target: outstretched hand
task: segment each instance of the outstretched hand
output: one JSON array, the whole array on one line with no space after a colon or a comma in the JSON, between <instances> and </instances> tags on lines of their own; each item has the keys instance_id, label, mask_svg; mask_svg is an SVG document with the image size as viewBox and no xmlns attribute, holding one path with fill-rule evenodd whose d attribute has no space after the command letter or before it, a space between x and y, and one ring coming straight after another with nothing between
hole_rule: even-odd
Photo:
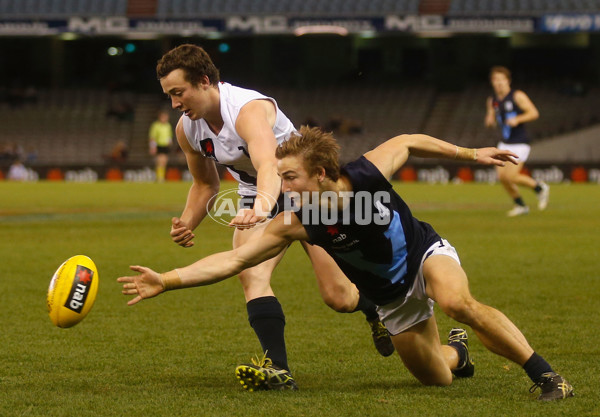
<instances>
[{"instance_id":1,"label":"outstretched hand","mask_svg":"<svg viewBox=\"0 0 600 417\"><path fill-rule=\"evenodd\" d=\"M481 148L477 149L477 162L481 164L493 165L500 166L505 166L506 161L516 165L518 164L518 156L512 152L507 150L503 150L493 147L488 147L486 148Z\"/></svg>"},{"instance_id":2,"label":"outstretched hand","mask_svg":"<svg viewBox=\"0 0 600 417\"><path fill-rule=\"evenodd\" d=\"M128 305L133 305L139 302L143 299L154 297L164 291L164 286L160 274L146 267L140 266L130 266L130 269L140 273L140 275L119 277L117 281L123 284L122 294L127 295L137 295L136 297L127 302Z\"/></svg>"}]
</instances>

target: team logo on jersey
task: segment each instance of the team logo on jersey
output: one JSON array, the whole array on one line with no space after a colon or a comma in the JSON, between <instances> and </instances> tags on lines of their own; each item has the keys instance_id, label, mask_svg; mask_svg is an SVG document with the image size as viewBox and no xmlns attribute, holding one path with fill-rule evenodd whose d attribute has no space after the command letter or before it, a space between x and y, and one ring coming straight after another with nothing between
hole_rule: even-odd
<instances>
[{"instance_id":1,"label":"team logo on jersey","mask_svg":"<svg viewBox=\"0 0 600 417\"><path fill-rule=\"evenodd\" d=\"M337 225L328 225L327 228L327 233L332 236L339 234L339 229Z\"/></svg>"},{"instance_id":2,"label":"team logo on jersey","mask_svg":"<svg viewBox=\"0 0 600 417\"><path fill-rule=\"evenodd\" d=\"M215 150L213 141L209 138L207 138L200 141L200 145L203 153L206 157L213 159L213 160L218 161L215 155Z\"/></svg>"},{"instance_id":3,"label":"team logo on jersey","mask_svg":"<svg viewBox=\"0 0 600 417\"><path fill-rule=\"evenodd\" d=\"M331 236L333 245L334 244L339 243L346 239L347 235L344 233L340 233L339 228L337 225L327 225L326 228L327 233Z\"/></svg>"},{"instance_id":4,"label":"team logo on jersey","mask_svg":"<svg viewBox=\"0 0 600 417\"><path fill-rule=\"evenodd\" d=\"M510 101L508 101L504 103L504 108L506 112L511 112L513 109L513 103Z\"/></svg>"}]
</instances>

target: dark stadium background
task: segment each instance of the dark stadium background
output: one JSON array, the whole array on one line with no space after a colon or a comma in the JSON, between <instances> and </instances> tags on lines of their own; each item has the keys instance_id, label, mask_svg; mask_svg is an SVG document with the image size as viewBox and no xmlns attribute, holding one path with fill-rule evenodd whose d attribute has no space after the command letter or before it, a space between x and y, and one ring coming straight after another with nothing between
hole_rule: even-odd
<instances>
[{"instance_id":1,"label":"dark stadium background","mask_svg":"<svg viewBox=\"0 0 600 417\"><path fill-rule=\"evenodd\" d=\"M27 159L32 179L63 179L81 181L103 179L152 180L152 159L147 153L147 130L158 108L169 105L154 74L156 61L169 49L181 43L196 43L206 48L221 71L221 80L271 94L297 126L309 121L335 131L344 148L343 159L358 155L383 140L400 133L425 133L466 146L488 146L496 143L499 132L483 129L485 100L490 91L487 77L491 65L505 65L513 71L513 87L525 90L540 110L541 118L528 126L534 141L529 167L535 175L553 183L566 180L600 182L600 105L600 1L455 0L349 0L345 1L303 0L258 1L240 0L156 0L152 1L116 0L0 1L0 147L18 146ZM493 172L416 159L398 178L445 182L454 179L484 181L493 180ZM119 140L125 142L129 150L126 162L115 164L105 157ZM172 150L170 179L187 178L181 155ZM11 157L4 154L0 162L0 177L6 176ZM172 121L175 125L179 114L173 110Z\"/></svg>"}]
</instances>

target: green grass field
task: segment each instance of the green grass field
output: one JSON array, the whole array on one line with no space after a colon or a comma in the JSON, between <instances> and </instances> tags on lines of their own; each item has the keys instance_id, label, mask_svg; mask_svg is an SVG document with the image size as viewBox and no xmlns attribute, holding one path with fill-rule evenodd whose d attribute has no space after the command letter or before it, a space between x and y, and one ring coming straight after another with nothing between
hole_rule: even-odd
<instances>
[{"instance_id":1,"label":"green grass field","mask_svg":"<svg viewBox=\"0 0 600 417\"><path fill-rule=\"evenodd\" d=\"M600 366L598 320L600 223L600 190L594 185L553 185L549 209L511 220L504 215L511 203L498 185L446 185L396 184L418 218L429 222L456 247L470 279L472 293L481 301L499 308L519 326L535 349L573 384L577 397L556 403L538 403L528 391L531 383L520 367L488 352L474 336L470 342L476 363L476 376L445 388L421 386L405 369L397 355L384 359L375 352L363 314L338 314L327 308L321 300L307 259L297 243L292 247L274 274L273 285L287 316L286 333L290 365L301 390L297 392L244 392L234 377L234 367L260 351L260 346L248 323L242 291L236 277L213 286L176 291L128 308L115 278L128 273L128 264L142 264L161 271L188 264L209 253L229 249L232 230L208 220L196 232L196 247L188 249L179 248L169 240L170 218L180 213L190 183L145 184L123 183L0 183L0 273L1 279L0 416L392 416L600 416L598 388ZM96 303L86 320L71 329L54 328L47 315L45 296L53 272L65 259L76 254L89 255L99 267L100 285ZM437 311L442 338L455 323ZM534 206L534 195L524 192L525 199Z\"/></svg>"}]
</instances>

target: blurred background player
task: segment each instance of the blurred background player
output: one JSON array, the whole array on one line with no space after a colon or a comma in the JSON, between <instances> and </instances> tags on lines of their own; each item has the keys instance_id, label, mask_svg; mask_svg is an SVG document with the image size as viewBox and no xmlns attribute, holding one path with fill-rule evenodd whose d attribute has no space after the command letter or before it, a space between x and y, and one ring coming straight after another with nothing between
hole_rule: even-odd
<instances>
[{"instance_id":1,"label":"blurred background player","mask_svg":"<svg viewBox=\"0 0 600 417\"><path fill-rule=\"evenodd\" d=\"M268 214L277 210L276 200L281 190L281 181L277 174L275 152L277 145L288 139L295 128L273 99L255 91L242 88L220 81L219 71L205 50L195 45L183 44L169 51L158 61L157 74L163 90L171 99L172 107L183 113L176 127L176 138L185 155L193 180L182 215L172 219L171 238L182 247L193 247L195 235L193 231L206 216L221 185L215 163L225 166L238 183L238 192L245 204L230 223L235 229L233 236L233 248L237 247L263 234ZM269 378L284 382L278 385L278 389L297 389L296 384L289 370L284 336L285 318L283 310L270 285L272 272L283 256L284 250L272 259L239 273L246 300L249 321L269 359ZM374 304L360 295L357 289L344 275L329 255L323 249L302 243L312 263L322 297L328 306L339 312L363 311L369 323L376 347L383 356L390 356L394 350L389 334L379 319Z\"/></svg>"},{"instance_id":2,"label":"blurred background player","mask_svg":"<svg viewBox=\"0 0 600 417\"><path fill-rule=\"evenodd\" d=\"M547 207L549 196L549 186L542 182L538 182L528 175L521 172L530 152L529 138L524 124L539 119L539 112L528 96L522 90L515 90L511 88L511 73L506 67L496 66L490 70L490 81L495 94L487 99L487 110L485 120L486 127L501 126L502 140L496 147L512 151L519 156L517 165L508 164L502 167L496 166L498 178L516 205L506 214L511 217L528 214L530 209L524 202L517 186L528 187L535 191L538 199L538 209L543 210Z\"/></svg>"},{"instance_id":3,"label":"blurred background player","mask_svg":"<svg viewBox=\"0 0 600 417\"><path fill-rule=\"evenodd\" d=\"M17 158L10 166L8 173L7 178L12 181L25 181L28 179L29 175L28 171L21 159Z\"/></svg>"},{"instance_id":4,"label":"blurred background player","mask_svg":"<svg viewBox=\"0 0 600 417\"><path fill-rule=\"evenodd\" d=\"M169 153L173 138L173 128L169 120L169 112L166 110L160 110L158 113L157 118L151 125L149 131L149 153L155 157L155 164L156 180L159 182L163 182L165 178L166 167L168 162Z\"/></svg>"}]
</instances>

